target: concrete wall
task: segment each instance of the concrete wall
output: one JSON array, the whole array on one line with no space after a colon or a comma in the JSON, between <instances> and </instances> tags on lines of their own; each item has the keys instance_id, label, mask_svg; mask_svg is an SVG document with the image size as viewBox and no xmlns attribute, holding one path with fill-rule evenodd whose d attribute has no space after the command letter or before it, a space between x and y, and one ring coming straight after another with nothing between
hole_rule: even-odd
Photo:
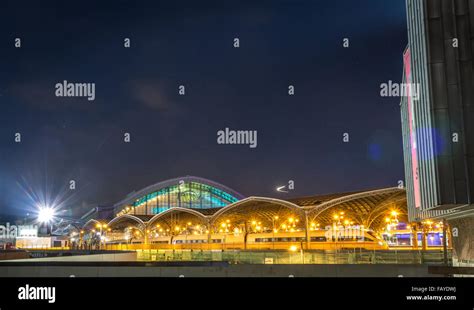
<instances>
[{"instance_id":1,"label":"concrete wall","mask_svg":"<svg viewBox=\"0 0 474 310\"><path fill-rule=\"evenodd\" d=\"M0 253L0 260L4 260L21 259L29 258L29 253L25 251L19 250L1 250Z\"/></svg>"},{"instance_id":2,"label":"concrete wall","mask_svg":"<svg viewBox=\"0 0 474 310\"><path fill-rule=\"evenodd\" d=\"M450 220L448 221L451 229L457 229L457 237L453 234L452 238L453 250L453 256L458 262L463 263L474 263L474 217L468 217L466 218L462 218Z\"/></svg>"},{"instance_id":3,"label":"concrete wall","mask_svg":"<svg viewBox=\"0 0 474 310\"><path fill-rule=\"evenodd\" d=\"M41 262L103 262L112 262L137 261L137 252L122 252L120 253L101 254L85 255L68 256L52 257L39 258L17 259L5 262L26 262L30 263Z\"/></svg>"}]
</instances>

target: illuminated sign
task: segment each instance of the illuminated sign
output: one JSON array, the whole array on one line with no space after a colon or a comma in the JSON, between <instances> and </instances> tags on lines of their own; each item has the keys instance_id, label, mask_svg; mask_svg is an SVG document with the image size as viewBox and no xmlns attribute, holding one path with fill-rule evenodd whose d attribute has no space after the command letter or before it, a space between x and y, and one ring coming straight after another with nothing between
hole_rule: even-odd
<instances>
[{"instance_id":1,"label":"illuminated sign","mask_svg":"<svg viewBox=\"0 0 474 310\"><path fill-rule=\"evenodd\" d=\"M417 152L417 145L416 132L414 104L412 100L412 92L410 88L407 97L407 105L409 128L409 138L411 155L412 169L413 180L414 188L414 193L415 207L420 209L421 203L420 183L419 176L419 172ZM404 60L405 76L407 85L411 88L412 83L411 66L411 54L408 48L404 54Z\"/></svg>"}]
</instances>

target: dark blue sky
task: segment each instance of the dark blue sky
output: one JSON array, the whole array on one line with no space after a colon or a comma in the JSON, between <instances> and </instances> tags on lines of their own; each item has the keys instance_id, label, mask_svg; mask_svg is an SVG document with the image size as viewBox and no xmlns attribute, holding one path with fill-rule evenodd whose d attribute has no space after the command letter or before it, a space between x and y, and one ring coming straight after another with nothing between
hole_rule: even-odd
<instances>
[{"instance_id":1,"label":"dark blue sky","mask_svg":"<svg viewBox=\"0 0 474 310\"><path fill-rule=\"evenodd\" d=\"M398 98L380 98L380 84L389 80L400 81L402 73L402 53L407 43L404 1L366 0L309 1L272 1L244 5L225 1L165 1L161 4L148 2L117 1L100 4L81 2L68 3L7 1L0 4L0 213L24 213L34 206L24 192L47 193L51 198L68 199L63 206L77 211L95 203L103 204L114 203L128 193L158 181L183 175L196 175L215 180L248 195L286 196L275 193L275 186L295 180L295 196L396 186L398 180L404 179L399 104ZM96 83L96 101L54 97L54 84L63 81ZM217 131L225 128L258 130L258 148L252 149L244 145L217 145L216 140ZM177 86L186 85L186 96L177 96ZM131 38L132 47L126 50L122 44L125 37ZM66 190L70 179L76 180L76 191ZM288 97L287 88L290 83L295 86L296 94ZM341 44L344 37L350 38L350 48L344 49ZM125 131L131 134L131 144L122 142ZM19 50L13 46L16 36L23 40ZM22 133L22 143L14 143L15 132ZM343 132L350 133L350 143L342 143ZM232 47L234 37L240 38L241 48Z\"/></svg>"}]
</instances>

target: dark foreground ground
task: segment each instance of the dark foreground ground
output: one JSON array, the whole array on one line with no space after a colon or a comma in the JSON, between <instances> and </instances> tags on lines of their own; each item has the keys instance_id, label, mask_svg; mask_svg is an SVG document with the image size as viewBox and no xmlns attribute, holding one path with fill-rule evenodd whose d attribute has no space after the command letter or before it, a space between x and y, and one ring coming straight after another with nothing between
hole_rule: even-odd
<instances>
[{"instance_id":1,"label":"dark foreground ground","mask_svg":"<svg viewBox=\"0 0 474 310\"><path fill-rule=\"evenodd\" d=\"M32 262L22 261L10 262L0 262L0 277L435 277L458 276L474 276L474 268L460 267L451 267L404 264L385 264L381 265L371 264L342 264L322 265L318 264L298 265L268 265L230 264L223 262L99 262L68 262L54 261Z\"/></svg>"}]
</instances>

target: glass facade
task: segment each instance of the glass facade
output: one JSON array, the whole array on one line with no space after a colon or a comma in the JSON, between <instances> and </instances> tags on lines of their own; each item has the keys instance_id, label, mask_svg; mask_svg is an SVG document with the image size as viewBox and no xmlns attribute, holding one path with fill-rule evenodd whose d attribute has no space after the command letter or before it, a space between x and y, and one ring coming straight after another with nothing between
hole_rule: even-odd
<instances>
[{"instance_id":1,"label":"glass facade","mask_svg":"<svg viewBox=\"0 0 474 310\"><path fill-rule=\"evenodd\" d=\"M151 215L160 213L170 208L179 207L183 208L200 209L220 208L239 200L238 198L218 188L206 184L193 181L188 181L166 187L150 193L136 200L130 207L129 213L136 214L142 214Z\"/></svg>"}]
</instances>

